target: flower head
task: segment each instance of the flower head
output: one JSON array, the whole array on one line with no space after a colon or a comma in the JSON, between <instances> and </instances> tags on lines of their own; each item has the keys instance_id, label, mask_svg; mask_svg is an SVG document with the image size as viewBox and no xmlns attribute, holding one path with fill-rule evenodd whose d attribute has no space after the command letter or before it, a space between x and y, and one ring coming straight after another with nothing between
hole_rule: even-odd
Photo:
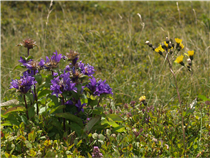
<instances>
[{"instance_id":1,"label":"flower head","mask_svg":"<svg viewBox=\"0 0 210 158\"><path fill-rule=\"evenodd\" d=\"M89 79L90 81L90 82L87 86L87 88L91 89L89 90L93 92L93 95L101 96L99 95L103 94L112 94L113 96L112 90L108 84L104 82L106 82L106 79L105 81L99 80L98 83L94 77L91 78L93 79Z\"/></svg>"},{"instance_id":2,"label":"flower head","mask_svg":"<svg viewBox=\"0 0 210 158\"><path fill-rule=\"evenodd\" d=\"M12 80L11 84L10 89L13 88L17 89L18 91L24 94L28 92L31 88L32 85L36 85L34 84L38 82L35 81L35 78L26 74L26 76L22 76L18 81L18 79Z\"/></svg>"},{"instance_id":3,"label":"flower head","mask_svg":"<svg viewBox=\"0 0 210 158\"><path fill-rule=\"evenodd\" d=\"M140 102L142 102L146 100L146 96L141 96L139 99Z\"/></svg>"},{"instance_id":4,"label":"flower head","mask_svg":"<svg viewBox=\"0 0 210 158\"><path fill-rule=\"evenodd\" d=\"M58 76L51 80L51 84L52 84L50 87L50 88L53 92L52 91L52 95L56 94L57 98L59 94L61 94L66 91L72 91L77 92L77 88L75 87L76 83L73 83L70 77L70 73L68 72L64 72L64 73L59 76Z\"/></svg>"},{"instance_id":5,"label":"flower head","mask_svg":"<svg viewBox=\"0 0 210 158\"><path fill-rule=\"evenodd\" d=\"M46 56L46 60L45 63L43 59L42 58L39 64L40 65L44 66L45 69L51 70L58 67L58 63L59 63L62 57L62 54L58 54L57 50L55 53L54 51L54 55L49 58L50 57Z\"/></svg>"},{"instance_id":6,"label":"flower head","mask_svg":"<svg viewBox=\"0 0 210 158\"><path fill-rule=\"evenodd\" d=\"M80 69L82 74L89 76L94 76L92 75L96 72L95 71L94 67L88 64L86 66L84 63L83 64L81 60L78 64L78 65Z\"/></svg>"},{"instance_id":7,"label":"flower head","mask_svg":"<svg viewBox=\"0 0 210 158\"><path fill-rule=\"evenodd\" d=\"M168 44L165 40L164 42L164 46L165 44L166 48L168 48Z\"/></svg>"},{"instance_id":8,"label":"flower head","mask_svg":"<svg viewBox=\"0 0 210 158\"><path fill-rule=\"evenodd\" d=\"M193 60L194 53L193 49L192 51L188 51L188 54L185 54L190 57L191 60Z\"/></svg>"},{"instance_id":9,"label":"flower head","mask_svg":"<svg viewBox=\"0 0 210 158\"><path fill-rule=\"evenodd\" d=\"M175 39L176 43L179 44L182 42L182 39L176 38Z\"/></svg>"},{"instance_id":10,"label":"flower head","mask_svg":"<svg viewBox=\"0 0 210 158\"><path fill-rule=\"evenodd\" d=\"M177 63L178 63L184 66L183 60L184 56L182 55L180 56L178 56L174 62Z\"/></svg>"},{"instance_id":11,"label":"flower head","mask_svg":"<svg viewBox=\"0 0 210 158\"><path fill-rule=\"evenodd\" d=\"M155 50L155 52L159 53L161 56L162 54L165 50L163 49L161 45L159 45Z\"/></svg>"},{"instance_id":12,"label":"flower head","mask_svg":"<svg viewBox=\"0 0 210 158\"><path fill-rule=\"evenodd\" d=\"M31 49L35 46L37 46L35 41L29 38L26 39L22 41L24 42L22 42L16 46L23 46L29 49Z\"/></svg>"},{"instance_id":13,"label":"flower head","mask_svg":"<svg viewBox=\"0 0 210 158\"><path fill-rule=\"evenodd\" d=\"M65 57L68 61L72 61L72 63L74 66L79 58L79 53L73 50L69 50L71 51L68 53L67 52Z\"/></svg>"},{"instance_id":14,"label":"flower head","mask_svg":"<svg viewBox=\"0 0 210 158\"><path fill-rule=\"evenodd\" d=\"M179 45L182 50L184 47L184 46L181 42Z\"/></svg>"}]
</instances>

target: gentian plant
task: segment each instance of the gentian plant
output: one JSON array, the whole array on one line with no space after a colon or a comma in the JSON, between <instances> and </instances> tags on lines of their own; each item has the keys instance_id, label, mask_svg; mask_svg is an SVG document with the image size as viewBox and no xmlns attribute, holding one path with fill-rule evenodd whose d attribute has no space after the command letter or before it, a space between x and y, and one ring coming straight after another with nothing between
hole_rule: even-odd
<instances>
[{"instance_id":1,"label":"gentian plant","mask_svg":"<svg viewBox=\"0 0 210 158\"><path fill-rule=\"evenodd\" d=\"M72 50L65 55L61 54L56 51L50 57L46 56L46 59L42 59L39 61L34 60L32 56L29 56L30 51L36 45L34 41L30 39L27 39L17 46L23 46L27 48L27 57L22 56L19 61L20 65L15 68L25 68L25 70L20 78L12 80L10 89L15 89L18 93L19 102L18 106L12 107L5 112L3 124L9 126L18 125L22 122L24 122L26 126L30 122L39 126L52 138L56 136L63 136L64 133L69 134L75 131L77 135L88 132L93 128L95 124L99 123L100 128L100 124L101 116L104 116L103 109L100 105L101 101L109 94L113 95L112 90L108 84L100 79L97 79L93 76L95 72L94 67L88 64L85 64L81 61L78 62L79 58L79 53ZM68 64L64 69L60 68L60 62L65 62Z\"/></svg>"}]
</instances>

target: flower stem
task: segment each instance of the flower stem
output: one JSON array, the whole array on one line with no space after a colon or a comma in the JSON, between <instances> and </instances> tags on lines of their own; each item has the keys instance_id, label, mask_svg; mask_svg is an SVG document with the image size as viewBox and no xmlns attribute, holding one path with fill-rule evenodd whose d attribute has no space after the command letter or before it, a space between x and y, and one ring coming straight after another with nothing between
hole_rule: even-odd
<instances>
[{"instance_id":1,"label":"flower stem","mask_svg":"<svg viewBox=\"0 0 210 158\"><path fill-rule=\"evenodd\" d=\"M28 47L28 51L27 52L29 57L29 51L30 49Z\"/></svg>"},{"instance_id":2,"label":"flower stem","mask_svg":"<svg viewBox=\"0 0 210 158\"><path fill-rule=\"evenodd\" d=\"M181 101L181 99L177 83L177 80L174 72L172 68L172 66L169 60L168 55L169 51L168 53L167 51L166 58L169 64L169 68L174 78L176 88L179 102L180 106L181 110L180 108L181 112L180 111L181 115L182 121L181 120L182 126L183 138L184 152L184 154L186 149L185 138L185 134L184 121L183 112L183 108L181 104L182 104Z\"/></svg>"},{"instance_id":3,"label":"flower stem","mask_svg":"<svg viewBox=\"0 0 210 158\"><path fill-rule=\"evenodd\" d=\"M63 126L64 132L66 130L65 123L66 121L64 117L63 120ZM62 105L64 105L64 98L62 98ZM63 109L63 112L65 112L65 109Z\"/></svg>"},{"instance_id":4,"label":"flower stem","mask_svg":"<svg viewBox=\"0 0 210 158\"><path fill-rule=\"evenodd\" d=\"M99 105L101 100L101 96L98 102L97 107L100 107L100 105Z\"/></svg>"},{"instance_id":5,"label":"flower stem","mask_svg":"<svg viewBox=\"0 0 210 158\"><path fill-rule=\"evenodd\" d=\"M24 94L24 98L26 110L27 119L29 120L28 111L28 109L25 96Z\"/></svg>"},{"instance_id":6,"label":"flower stem","mask_svg":"<svg viewBox=\"0 0 210 158\"><path fill-rule=\"evenodd\" d=\"M34 92L36 101L37 109L37 115L39 115L38 100L36 90L36 86L34 84ZM34 76L35 74L35 69L34 71Z\"/></svg>"}]
</instances>

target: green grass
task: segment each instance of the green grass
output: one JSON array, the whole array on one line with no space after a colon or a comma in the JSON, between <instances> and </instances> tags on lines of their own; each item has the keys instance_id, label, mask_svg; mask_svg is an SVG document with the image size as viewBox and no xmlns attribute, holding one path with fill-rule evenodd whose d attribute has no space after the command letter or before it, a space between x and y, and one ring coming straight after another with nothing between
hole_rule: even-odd
<instances>
[{"instance_id":1,"label":"green grass","mask_svg":"<svg viewBox=\"0 0 210 158\"><path fill-rule=\"evenodd\" d=\"M55 1L50 8L50 2L1 2L1 100L2 102L15 98L16 94L9 90L11 80L20 76L22 71L13 68L18 65L19 56L27 54L26 49L15 46L28 37L34 39L39 47L30 51L34 58L38 60L52 54L56 50L63 55L71 49L78 51L83 62L91 64L96 69L96 73L95 77L106 81L113 90L114 106L115 104L114 113L118 109L125 119L123 123L127 131L126 136L121 134L119 139L115 140L109 137L112 144L116 145L119 151L123 151L127 140L125 139L132 137L132 128L144 128L145 131L149 131L148 140L153 138L162 139L170 146L170 150L165 153L166 156L175 153L182 141L180 121L179 114L176 110L179 103L173 77L168 67L167 62L144 43L148 40L156 46L164 41L166 36L174 40L174 38L181 38L185 47L181 54L188 52L186 50L194 50L195 54L193 62L193 75L178 64L173 63L173 68L175 72L183 106L186 107L200 94L210 98L210 2L177 2L155 2L123 2L96 2L92 1L84 2L61 2ZM209 112L207 103L204 107L201 103L193 115L185 118L186 123L191 125L186 131L187 138L190 143L196 140L194 144L199 147L190 147L187 152L191 156L196 157L199 151L208 147L201 145L206 145L208 135L207 131ZM155 108L154 114L150 114L151 120L151 126L146 124L142 125L136 121L140 114L130 107L126 110L123 105L132 101L138 102L138 98L143 95L147 96L148 105L153 105ZM115 153L111 151L107 141L102 147L107 157L113 156L117 157L122 156L122 153ZM172 142L172 138L164 133L165 124L174 129L167 132L173 136L178 131L176 143ZM126 113L132 111L132 119L126 118ZM140 138L139 142L146 142L146 138ZM149 151L145 145L142 153ZM148 156L157 156L155 152ZM182 153L172 155L179 156L184 154ZM109 101L104 100L104 104L109 103ZM148 146L152 147L152 140ZM108 107L104 111L109 112ZM132 156L125 153L124 156ZM174 61L177 56L173 55ZM66 65L59 65L62 68ZM141 19L137 14L141 14ZM173 122L170 126L168 122ZM118 146L119 142L122 147ZM186 57L184 61L186 64ZM202 118L201 120L196 117Z\"/></svg>"}]
</instances>

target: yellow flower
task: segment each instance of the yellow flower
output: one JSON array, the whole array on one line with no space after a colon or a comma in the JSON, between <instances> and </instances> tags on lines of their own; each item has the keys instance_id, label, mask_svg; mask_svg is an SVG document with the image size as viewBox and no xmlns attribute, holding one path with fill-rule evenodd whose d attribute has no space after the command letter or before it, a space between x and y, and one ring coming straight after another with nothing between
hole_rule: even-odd
<instances>
[{"instance_id":1,"label":"yellow flower","mask_svg":"<svg viewBox=\"0 0 210 158\"><path fill-rule=\"evenodd\" d=\"M179 44L181 48L182 50L184 47L185 46L181 43Z\"/></svg>"},{"instance_id":2,"label":"yellow flower","mask_svg":"<svg viewBox=\"0 0 210 158\"><path fill-rule=\"evenodd\" d=\"M142 102L146 100L146 96L141 96L139 99L140 102Z\"/></svg>"},{"instance_id":3,"label":"yellow flower","mask_svg":"<svg viewBox=\"0 0 210 158\"><path fill-rule=\"evenodd\" d=\"M158 46L156 49L155 47L155 52L159 53L160 50Z\"/></svg>"},{"instance_id":4,"label":"yellow flower","mask_svg":"<svg viewBox=\"0 0 210 158\"><path fill-rule=\"evenodd\" d=\"M184 56L182 55L180 56L178 56L174 62L177 63L178 63L184 66L183 60Z\"/></svg>"},{"instance_id":5,"label":"yellow flower","mask_svg":"<svg viewBox=\"0 0 210 158\"><path fill-rule=\"evenodd\" d=\"M188 51L188 55L186 52L185 54L190 57L190 60L193 60L194 53L193 49L192 51Z\"/></svg>"},{"instance_id":6,"label":"yellow flower","mask_svg":"<svg viewBox=\"0 0 210 158\"><path fill-rule=\"evenodd\" d=\"M164 41L164 45L168 48L168 43L167 45L166 41Z\"/></svg>"},{"instance_id":7,"label":"yellow flower","mask_svg":"<svg viewBox=\"0 0 210 158\"><path fill-rule=\"evenodd\" d=\"M176 43L180 44L182 41L182 39L176 38L175 39Z\"/></svg>"},{"instance_id":8,"label":"yellow flower","mask_svg":"<svg viewBox=\"0 0 210 158\"><path fill-rule=\"evenodd\" d=\"M192 50L193 51L188 51L188 56L191 57L189 56L194 56L194 51Z\"/></svg>"},{"instance_id":9,"label":"yellow flower","mask_svg":"<svg viewBox=\"0 0 210 158\"><path fill-rule=\"evenodd\" d=\"M155 52L160 53L160 52L164 52L164 50L160 44L159 47L158 46L155 50Z\"/></svg>"}]
</instances>

